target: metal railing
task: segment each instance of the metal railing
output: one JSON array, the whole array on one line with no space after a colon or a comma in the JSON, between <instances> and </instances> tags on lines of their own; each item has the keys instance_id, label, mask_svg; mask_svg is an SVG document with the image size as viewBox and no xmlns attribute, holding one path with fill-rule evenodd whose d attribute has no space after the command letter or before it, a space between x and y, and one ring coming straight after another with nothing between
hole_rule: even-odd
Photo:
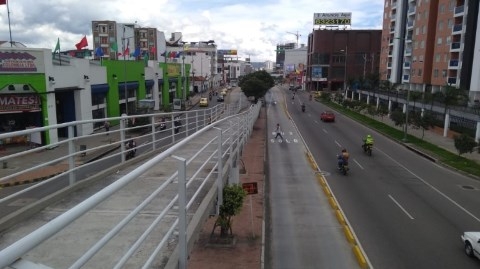
<instances>
[{"instance_id":1,"label":"metal railing","mask_svg":"<svg viewBox=\"0 0 480 269\"><path fill-rule=\"evenodd\" d=\"M109 120L119 120L119 130L112 130L110 135L117 132L122 139L116 143L121 149L120 153L116 153L92 162L97 163L119 154L124 164L124 143L127 138L126 132L131 132L139 128L150 128L151 132L145 132L135 138L147 137L151 138L140 146L152 152L147 161L101 190L44 225L0 251L0 268L17 265L26 260L18 258L25 255L71 225L95 207L106 201L135 181L143 177L156 167L161 166L172 168L171 162L175 161L177 168L155 179L158 184L140 204L126 213L121 221L112 223L113 227L99 240L83 253L68 253L76 256L68 268L80 268L84 266L91 268L150 268L162 251L171 254L166 246L173 236L177 242L178 260L172 262L185 269L189 242L192 235L186 231L197 226L201 219L206 213L207 204L215 203L217 211L222 203L222 190L225 182L238 183L238 163L242 147L248 138L259 114L261 103L252 105L244 112L238 113L242 107L238 104L214 107L210 110L202 110L174 113L169 113L172 120L179 115L184 122L183 131L176 134L172 127L166 130L170 135L156 138L158 123L156 114L146 115L151 121L144 126L126 127L125 123L128 117L113 118ZM79 153L72 144L82 137L73 137L73 124L61 124L54 128L69 127L69 138L58 143L68 143L68 154L58 159L71 161ZM124 240L114 240L121 231L128 230L128 225L141 225L145 225L141 235ZM150 207L153 203L158 211L148 224L138 219L139 215ZM157 143L168 136L171 142L167 147L162 148L163 152L158 153ZM76 167L72 166L65 173L69 174L69 185L76 183L75 175ZM49 263L48 259L43 261L41 257L35 263ZM15 194L1 200L6 201L19 194ZM92 125L93 121L75 123ZM48 184L48 180L35 185ZM155 201L162 196L162 202ZM104 250L113 247L115 251ZM158 227L163 227L161 235ZM155 242L151 243L151 238L156 238ZM193 143L199 140L204 143ZM29 131L22 131L23 135Z\"/></svg>"}]
</instances>

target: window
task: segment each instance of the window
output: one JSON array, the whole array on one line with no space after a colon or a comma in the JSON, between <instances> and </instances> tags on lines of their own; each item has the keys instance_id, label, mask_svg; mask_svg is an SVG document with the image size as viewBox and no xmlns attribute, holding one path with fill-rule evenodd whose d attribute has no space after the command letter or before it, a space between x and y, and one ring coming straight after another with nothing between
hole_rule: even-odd
<instances>
[{"instance_id":1,"label":"window","mask_svg":"<svg viewBox=\"0 0 480 269\"><path fill-rule=\"evenodd\" d=\"M424 56L422 55L419 56L419 61L422 62L424 61Z\"/></svg>"},{"instance_id":2,"label":"window","mask_svg":"<svg viewBox=\"0 0 480 269\"><path fill-rule=\"evenodd\" d=\"M418 69L417 74L418 76L422 76L422 69Z\"/></svg>"},{"instance_id":3,"label":"window","mask_svg":"<svg viewBox=\"0 0 480 269\"><path fill-rule=\"evenodd\" d=\"M415 35L419 35L419 30L421 29L417 28L415 30Z\"/></svg>"},{"instance_id":4,"label":"window","mask_svg":"<svg viewBox=\"0 0 480 269\"><path fill-rule=\"evenodd\" d=\"M439 30L443 30L443 25L444 25L443 21L439 21L438 24L438 26L437 26Z\"/></svg>"},{"instance_id":5,"label":"window","mask_svg":"<svg viewBox=\"0 0 480 269\"><path fill-rule=\"evenodd\" d=\"M421 49L425 48L425 42L426 41L422 40L420 46L420 48L423 48Z\"/></svg>"},{"instance_id":6,"label":"window","mask_svg":"<svg viewBox=\"0 0 480 269\"><path fill-rule=\"evenodd\" d=\"M102 25L100 29L100 33L107 33L106 26Z\"/></svg>"},{"instance_id":7,"label":"window","mask_svg":"<svg viewBox=\"0 0 480 269\"><path fill-rule=\"evenodd\" d=\"M427 28L426 30L426 25L423 25L422 28L422 34L426 34Z\"/></svg>"},{"instance_id":8,"label":"window","mask_svg":"<svg viewBox=\"0 0 480 269\"><path fill-rule=\"evenodd\" d=\"M446 44L449 45L451 44L451 36L447 36L446 39Z\"/></svg>"},{"instance_id":9,"label":"window","mask_svg":"<svg viewBox=\"0 0 480 269\"><path fill-rule=\"evenodd\" d=\"M108 37L103 36L101 37L100 38L100 44L108 44L109 42L108 41Z\"/></svg>"},{"instance_id":10,"label":"window","mask_svg":"<svg viewBox=\"0 0 480 269\"><path fill-rule=\"evenodd\" d=\"M441 57L440 54L436 53L438 54L435 54L435 62L440 62Z\"/></svg>"},{"instance_id":11,"label":"window","mask_svg":"<svg viewBox=\"0 0 480 269\"><path fill-rule=\"evenodd\" d=\"M449 4L449 11L453 11L456 5L456 0L451 0Z\"/></svg>"},{"instance_id":12,"label":"window","mask_svg":"<svg viewBox=\"0 0 480 269\"><path fill-rule=\"evenodd\" d=\"M439 70L438 69L434 69L434 74L433 74L435 78L437 78L439 74Z\"/></svg>"},{"instance_id":13,"label":"window","mask_svg":"<svg viewBox=\"0 0 480 269\"><path fill-rule=\"evenodd\" d=\"M443 69L442 72L442 78L446 78L447 76L447 70Z\"/></svg>"},{"instance_id":14,"label":"window","mask_svg":"<svg viewBox=\"0 0 480 269\"><path fill-rule=\"evenodd\" d=\"M437 40L437 45L441 45L442 43L442 39L440 36Z\"/></svg>"},{"instance_id":15,"label":"window","mask_svg":"<svg viewBox=\"0 0 480 269\"><path fill-rule=\"evenodd\" d=\"M448 22L448 27L450 30L453 26L453 20L452 19L448 19L447 24Z\"/></svg>"},{"instance_id":16,"label":"window","mask_svg":"<svg viewBox=\"0 0 480 269\"><path fill-rule=\"evenodd\" d=\"M445 5L444 4L440 4L439 8L439 12L441 13L445 13Z\"/></svg>"}]
</instances>

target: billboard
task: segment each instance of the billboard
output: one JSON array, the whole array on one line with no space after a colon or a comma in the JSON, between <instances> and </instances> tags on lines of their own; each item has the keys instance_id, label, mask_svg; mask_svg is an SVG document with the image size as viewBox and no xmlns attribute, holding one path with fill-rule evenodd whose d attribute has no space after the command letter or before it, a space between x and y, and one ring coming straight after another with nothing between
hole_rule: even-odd
<instances>
[{"instance_id":1,"label":"billboard","mask_svg":"<svg viewBox=\"0 0 480 269\"><path fill-rule=\"evenodd\" d=\"M0 50L0 73L44 73L44 60L43 51L25 50Z\"/></svg>"},{"instance_id":2,"label":"billboard","mask_svg":"<svg viewBox=\"0 0 480 269\"><path fill-rule=\"evenodd\" d=\"M327 69L322 69L322 67L320 66L314 66L312 67L312 71L311 80L314 81L327 81Z\"/></svg>"},{"instance_id":3,"label":"billboard","mask_svg":"<svg viewBox=\"0 0 480 269\"><path fill-rule=\"evenodd\" d=\"M223 49L219 49L218 51L217 49L217 54L220 55L237 55L237 50L232 49L228 50Z\"/></svg>"},{"instance_id":4,"label":"billboard","mask_svg":"<svg viewBox=\"0 0 480 269\"><path fill-rule=\"evenodd\" d=\"M314 13L314 25L351 25L351 17L352 13L350 12L339 12L337 13Z\"/></svg>"}]
</instances>

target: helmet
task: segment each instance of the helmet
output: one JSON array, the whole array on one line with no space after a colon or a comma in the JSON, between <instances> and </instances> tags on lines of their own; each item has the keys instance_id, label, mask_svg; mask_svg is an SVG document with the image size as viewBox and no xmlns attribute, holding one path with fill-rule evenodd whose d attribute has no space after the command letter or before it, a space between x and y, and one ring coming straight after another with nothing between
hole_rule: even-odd
<instances>
[{"instance_id":1,"label":"helmet","mask_svg":"<svg viewBox=\"0 0 480 269\"><path fill-rule=\"evenodd\" d=\"M371 138L373 137L369 134L365 137L370 138Z\"/></svg>"},{"instance_id":2,"label":"helmet","mask_svg":"<svg viewBox=\"0 0 480 269\"><path fill-rule=\"evenodd\" d=\"M346 149L342 149L342 152L347 152L347 150Z\"/></svg>"}]
</instances>

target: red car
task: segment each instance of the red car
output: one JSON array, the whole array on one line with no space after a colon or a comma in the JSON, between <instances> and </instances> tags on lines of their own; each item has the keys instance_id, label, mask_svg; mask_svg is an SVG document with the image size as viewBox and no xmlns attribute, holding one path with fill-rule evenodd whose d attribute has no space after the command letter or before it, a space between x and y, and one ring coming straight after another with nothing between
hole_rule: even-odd
<instances>
[{"instance_id":1,"label":"red car","mask_svg":"<svg viewBox=\"0 0 480 269\"><path fill-rule=\"evenodd\" d=\"M325 111L321 113L320 119L325 122L334 122L335 120L335 114L331 111Z\"/></svg>"}]
</instances>

